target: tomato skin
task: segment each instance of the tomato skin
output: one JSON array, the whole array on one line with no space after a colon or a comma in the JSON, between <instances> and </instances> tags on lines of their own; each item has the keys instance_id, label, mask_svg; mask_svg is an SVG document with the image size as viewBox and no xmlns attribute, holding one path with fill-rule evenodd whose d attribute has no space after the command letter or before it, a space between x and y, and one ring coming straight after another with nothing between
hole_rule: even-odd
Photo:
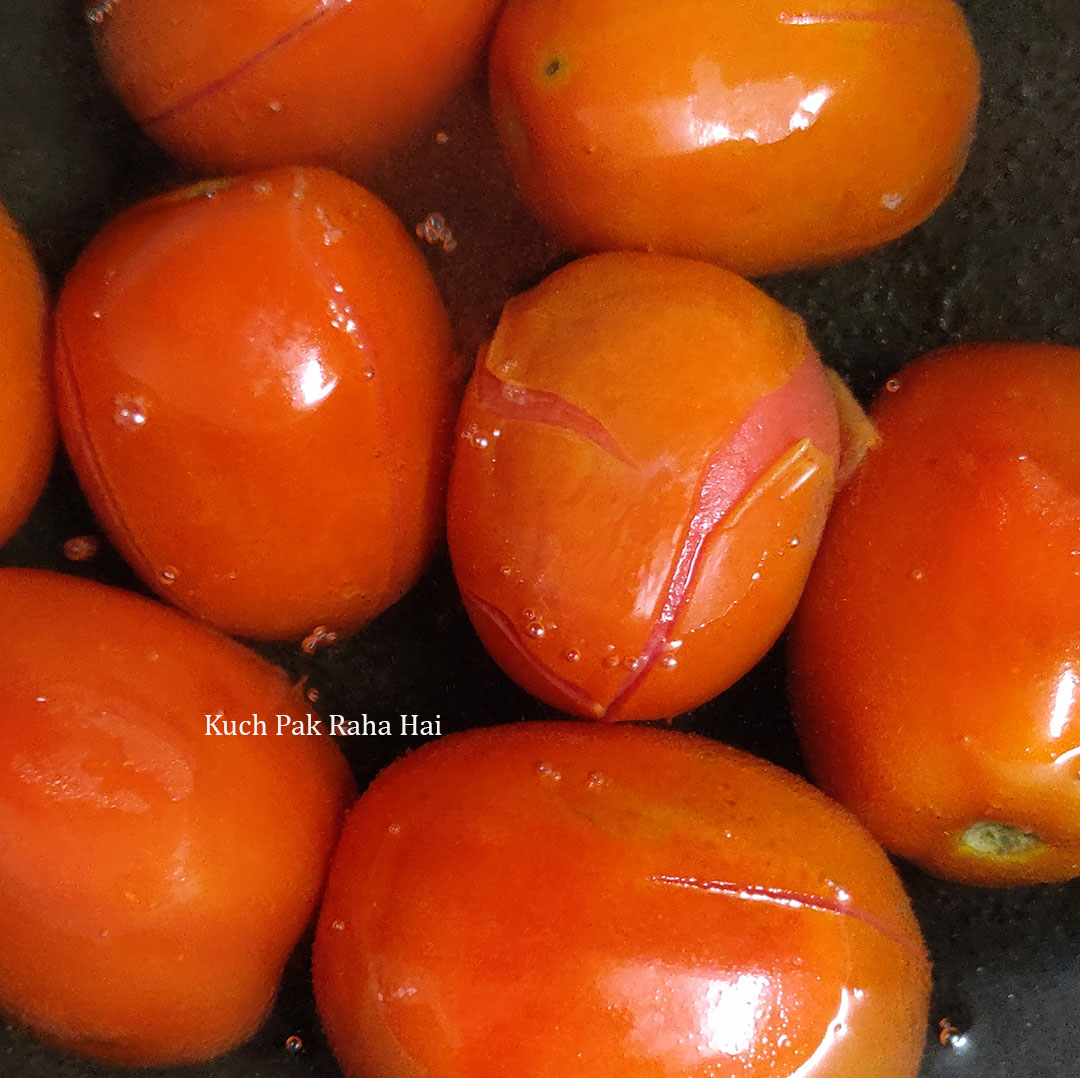
<instances>
[{"instance_id":1,"label":"tomato skin","mask_svg":"<svg viewBox=\"0 0 1080 1078\"><path fill-rule=\"evenodd\" d=\"M1080 674L1080 439L1074 419L1080 406L1080 350L1046 345L985 344L960 346L927 356L901 371L871 409L882 439L838 498L789 640L791 680L799 733L812 773L824 789L852 809L886 847L938 875L968 883L993 886L1061 880L1080 874L1080 705L1075 687ZM969 828L984 823L1018 829L1020 846L971 849ZM1024 835L1037 835L1045 845L1036 849Z\"/></svg>"},{"instance_id":2,"label":"tomato skin","mask_svg":"<svg viewBox=\"0 0 1080 1078\"><path fill-rule=\"evenodd\" d=\"M384 770L350 813L333 864L315 940L314 979L319 1012L336 1055L349 1078L566 1078L698 1078L721 1073L763 1077L777 1073L894 1078L914 1076L921 1055L929 977L919 931L898 880L883 854L851 817L799 779L744 753L689 735L643 727L569 723L529 723L464 732L430 743Z\"/></svg>"},{"instance_id":3,"label":"tomato skin","mask_svg":"<svg viewBox=\"0 0 1080 1078\"><path fill-rule=\"evenodd\" d=\"M0 544L4 543L26 519L45 485L56 445L56 421L48 365L46 303L42 279L30 248L4 208L0 205L0 308L4 329L0 339Z\"/></svg>"},{"instance_id":4,"label":"tomato skin","mask_svg":"<svg viewBox=\"0 0 1080 1078\"><path fill-rule=\"evenodd\" d=\"M344 810L356 790L343 757L329 737L276 737L275 715L308 712L284 675L245 648L155 602L86 581L44 572L0 570L0 772L0 1008L50 1041L82 1054L125 1064L159 1065L208 1059L246 1039L264 1019L288 955L314 912ZM207 736L207 712L250 721L254 712L267 721L268 736Z\"/></svg>"},{"instance_id":5,"label":"tomato skin","mask_svg":"<svg viewBox=\"0 0 1080 1078\"><path fill-rule=\"evenodd\" d=\"M456 577L473 625L498 664L528 691L568 713L610 720L670 717L715 696L749 669L773 643L794 609L830 503L838 449L836 408L823 370L799 319L726 270L687 260L633 253L594 256L571 264L507 305L493 339L482 351L462 406L448 501L448 540Z\"/></svg>"},{"instance_id":6,"label":"tomato skin","mask_svg":"<svg viewBox=\"0 0 1080 1078\"><path fill-rule=\"evenodd\" d=\"M397 220L374 196L329 171L285 169L219 184L201 185L152 200L118 217L88 247L65 283L57 314L57 367L62 431L83 487L111 537L149 586L164 598L234 634L260 638L297 638L321 624L338 633L357 629L399 598L418 577L441 531L448 449L458 392L447 316L419 252Z\"/></svg>"},{"instance_id":7,"label":"tomato skin","mask_svg":"<svg viewBox=\"0 0 1080 1078\"><path fill-rule=\"evenodd\" d=\"M500 20L490 57L490 94L502 142L525 200L562 239L579 251L639 248L712 260L750 276L841 261L892 240L921 222L949 193L962 169L971 138L979 91L978 62L962 13L952 0L817 0L794 7L779 0L634 0L510 0Z\"/></svg>"},{"instance_id":8,"label":"tomato skin","mask_svg":"<svg viewBox=\"0 0 1080 1078\"><path fill-rule=\"evenodd\" d=\"M429 124L476 63L493 27L499 0L376 0L362 3L343 0L192 0L179 7L168 0L128 0L103 7L103 16L95 25L95 45L108 80L145 130L174 155L207 171L242 171L291 164L322 165L363 174L380 156Z\"/></svg>"}]
</instances>

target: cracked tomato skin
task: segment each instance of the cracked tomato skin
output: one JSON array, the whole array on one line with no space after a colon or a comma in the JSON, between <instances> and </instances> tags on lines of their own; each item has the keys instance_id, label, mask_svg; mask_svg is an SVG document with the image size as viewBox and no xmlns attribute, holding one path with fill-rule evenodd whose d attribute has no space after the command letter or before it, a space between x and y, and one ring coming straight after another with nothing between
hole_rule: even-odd
<instances>
[{"instance_id":1,"label":"cracked tomato skin","mask_svg":"<svg viewBox=\"0 0 1080 1078\"><path fill-rule=\"evenodd\" d=\"M885 855L853 818L803 781L763 761L699 737L638 726L567 723L527 723L464 732L428 744L384 770L351 811L333 862L315 941L314 978L319 1015L348 1078L709 1078L721 1074L759 1078L797 1073L812 1078L915 1078L924 1036L930 975L920 934L904 892Z\"/></svg>"},{"instance_id":2,"label":"cracked tomato skin","mask_svg":"<svg viewBox=\"0 0 1080 1078\"><path fill-rule=\"evenodd\" d=\"M710 699L747 671L775 641L795 607L831 501L838 450L837 414L829 383L800 319L727 270L689 260L629 253L592 256L571 264L507 305L493 339L482 349L460 415L448 506L448 535L454 570L468 613L484 645L503 669L529 692L568 713L609 720L668 718Z\"/></svg>"},{"instance_id":3,"label":"cracked tomato skin","mask_svg":"<svg viewBox=\"0 0 1080 1078\"><path fill-rule=\"evenodd\" d=\"M148 134L174 155L207 171L239 171L291 164L323 165L361 174L383 155L429 124L478 61L493 26L499 0L186 0L181 6L169 0L88 0L87 11L99 57L109 82Z\"/></svg>"},{"instance_id":4,"label":"cracked tomato skin","mask_svg":"<svg viewBox=\"0 0 1080 1078\"><path fill-rule=\"evenodd\" d=\"M790 675L799 735L815 780L859 816L883 845L935 874L968 883L992 886L1064 880L1080 874L1080 436L1080 349L1044 345L982 344L960 346L923 357L890 381L871 409L882 440L838 498L789 639Z\"/></svg>"},{"instance_id":5,"label":"cracked tomato skin","mask_svg":"<svg viewBox=\"0 0 1080 1078\"><path fill-rule=\"evenodd\" d=\"M30 248L3 207L0 207L0 319L4 328L0 340L0 545L7 541L27 517L45 485L56 444L56 427L48 361L46 304L42 279Z\"/></svg>"},{"instance_id":6,"label":"cracked tomato skin","mask_svg":"<svg viewBox=\"0 0 1080 1078\"><path fill-rule=\"evenodd\" d=\"M458 389L447 315L416 245L386 207L365 190L327 170L283 169L235 180L201 184L145 202L116 219L89 245L65 283L58 306L55 357L62 433L84 489L110 536L146 583L163 598L233 634L256 638L297 638L320 626L336 634L357 629L398 599L418 577L442 529L445 476Z\"/></svg>"},{"instance_id":7,"label":"cracked tomato skin","mask_svg":"<svg viewBox=\"0 0 1080 1078\"><path fill-rule=\"evenodd\" d=\"M110 1062L154 1066L208 1059L246 1040L266 1016L287 958L316 909L340 823L355 789L344 758L329 737L275 737L275 715L310 711L283 674L243 647L155 602L87 581L45 572L3 569L0 577L0 1012L65 1049ZM207 736L207 712L229 721L266 719L269 736Z\"/></svg>"},{"instance_id":8,"label":"cracked tomato skin","mask_svg":"<svg viewBox=\"0 0 1080 1078\"><path fill-rule=\"evenodd\" d=\"M967 157L979 93L979 65L961 10L949 0L683 0L510 0L500 19L489 61L493 112L504 148L524 197L543 221L576 250L647 249L716 261L744 274L756 275L842 261L896 238L924 220L952 189Z\"/></svg>"}]
</instances>

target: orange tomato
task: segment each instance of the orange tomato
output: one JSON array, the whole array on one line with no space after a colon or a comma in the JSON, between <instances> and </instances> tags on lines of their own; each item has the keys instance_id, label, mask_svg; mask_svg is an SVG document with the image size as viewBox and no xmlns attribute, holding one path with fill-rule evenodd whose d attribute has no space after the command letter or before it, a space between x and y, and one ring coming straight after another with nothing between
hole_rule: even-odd
<instances>
[{"instance_id":1,"label":"orange tomato","mask_svg":"<svg viewBox=\"0 0 1080 1078\"><path fill-rule=\"evenodd\" d=\"M380 774L349 815L332 867L315 940L314 977L318 1009L335 1053L348 1078L705 1078L712 1075L914 1078L922 1050L929 983L924 948L906 897L884 854L851 817L796 777L743 753L690 735L633 726L529 723L459 734L426 745Z\"/></svg>"},{"instance_id":2,"label":"orange tomato","mask_svg":"<svg viewBox=\"0 0 1080 1078\"><path fill-rule=\"evenodd\" d=\"M114 541L146 582L164 598L230 632L252 637L296 637L318 626L339 633L355 629L395 601L416 580L441 530L445 470L457 393L448 319L425 265L403 227L375 197L331 172L295 169L200 185L152 200L120 216L86 250L64 285L57 316L57 366L62 432L85 491Z\"/></svg>"},{"instance_id":3,"label":"orange tomato","mask_svg":"<svg viewBox=\"0 0 1080 1078\"><path fill-rule=\"evenodd\" d=\"M889 382L871 410L883 440L838 498L791 635L790 662L798 729L812 772L821 785L855 812L887 848L942 876L973 884L1002 885L1066 879L1080 874L1080 433L1080 349L1013 344L960 346L921 359Z\"/></svg>"},{"instance_id":4,"label":"orange tomato","mask_svg":"<svg viewBox=\"0 0 1080 1078\"><path fill-rule=\"evenodd\" d=\"M496 122L523 195L543 220L579 251L640 248L713 260L750 276L843 260L897 237L925 219L953 187L967 156L979 91L978 63L962 13L952 0L818 0L794 5L783 0L510 0L500 21L490 57L491 93Z\"/></svg>"},{"instance_id":5,"label":"orange tomato","mask_svg":"<svg viewBox=\"0 0 1080 1078\"><path fill-rule=\"evenodd\" d=\"M355 790L343 758L329 737L276 736L278 714L301 715L302 704L284 676L243 647L153 602L85 581L46 572L0 570L0 895L0 1009L54 1043L89 1056L126 1064L154 1065L207 1059L248 1038L268 1010L286 959L315 909L345 806ZM267 723L267 736L213 736L208 724L253 723L253 713Z\"/></svg>"},{"instance_id":6,"label":"orange tomato","mask_svg":"<svg viewBox=\"0 0 1080 1078\"><path fill-rule=\"evenodd\" d=\"M6 541L25 520L45 485L56 442L54 410L48 366L46 307L43 283L31 251L4 208L0 205L0 316L4 328L0 340L0 544Z\"/></svg>"},{"instance_id":7,"label":"orange tomato","mask_svg":"<svg viewBox=\"0 0 1080 1078\"><path fill-rule=\"evenodd\" d=\"M828 380L800 319L727 270L689 260L629 253L595 256L573 263L507 305L492 341L482 350L461 411L448 506L448 535L454 570L470 617L485 646L504 670L534 695L569 713L612 720L669 717L715 696L749 669L774 642L795 607L832 495L838 448L837 415Z\"/></svg>"},{"instance_id":8,"label":"orange tomato","mask_svg":"<svg viewBox=\"0 0 1080 1078\"><path fill-rule=\"evenodd\" d=\"M499 0L241 0L186 0L180 6L168 0L87 0L87 17L93 27L97 50L108 80L145 130L174 155L212 171L238 171L277 165L316 164L361 171L432 120L478 59L494 22Z\"/></svg>"}]
</instances>

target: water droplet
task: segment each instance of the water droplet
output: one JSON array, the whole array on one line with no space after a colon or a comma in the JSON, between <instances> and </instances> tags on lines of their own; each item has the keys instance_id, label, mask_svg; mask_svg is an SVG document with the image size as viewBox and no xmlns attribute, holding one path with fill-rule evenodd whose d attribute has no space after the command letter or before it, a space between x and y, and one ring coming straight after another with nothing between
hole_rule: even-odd
<instances>
[{"instance_id":1,"label":"water droplet","mask_svg":"<svg viewBox=\"0 0 1080 1078\"><path fill-rule=\"evenodd\" d=\"M92 559L97 553L100 546L100 541L98 537L91 535L84 535L68 539L63 545L64 556L69 560L75 562L82 562Z\"/></svg>"},{"instance_id":2,"label":"water droplet","mask_svg":"<svg viewBox=\"0 0 1080 1078\"><path fill-rule=\"evenodd\" d=\"M904 201L904 196L899 193L885 193L881 199L881 205L886 209L890 211L894 211L900 208Z\"/></svg>"},{"instance_id":3,"label":"water droplet","mask_svg":"<svg viewBox=\"0 0 1080 1078\"><path fill-rule=\"evenodd\" d=\"M366 366L363 370L362 375L365 380L372 380L375 376L375 372L374 368L370 366Z\"/></svg>"},{"instance_id":4,"label":"water droplet","mask_svg":"<svg viewBox=\"0 0 1080 1078\"><path fill-rule=\"evenodd\" d=\"M606 778L601 772L591 772L587 777L587 784L589 788L596 788L606 783Z\"/></svg>"},{"instance_id":5,"label":"water droplet","mask_svg":"<svg viewBox=\"0 0 1080 1078\"><path fill-rule=\"evenodd\" d=\"M159 575L162 583L166 585L171 585L175 583L178 577L178 571L175 567L167 566L161 570Z\"/></svg>"},{"instance_id":6,"label":"water droplet","mask_svg":"<svg viewBox=\"0 0 1080 1078\"><path fill-rule=\"evenodd\" d=\"M307 654L313 654L321 648L330 646L338 641L339 637L338 633L329 629L324 625L318 625L301 641L301 650Z\"/></svg>"},{"instance_id":7,"label":"water droplet","mask_svg":"<svg viewBox=\"0 0 1080 1078\"><path fill-rule=\"evenodd\" d=\"M442 213L431 212L415 227L416 234L430 245L436 245L441 246L443 250L449 253L456 249L457 242Z\"/></svg>"},{"instance_id":8,"label":"water droplet","mask_svg":"<svg viewBox=\"0 0 1080 1078\"><path fill-rule=\"evenodd\" d=\"M319 689L313 687L306 690L305 695L309 702L313 703L317 703L320 697Z\"/></svg>"},{"instance_id":9,"label":"water droplet","mask_svg":"<svg viewBox=\"0 0 1080 1078\"><path fill-rule=\"evenodd\" d=\"M890 393L896 393L900 388L900 382L898 378L891 378L885 382L885 390Z\"/></svg>"},{"instance_id":10,"label":"water droplet","mask_svg":"<svg viewBox=\"0 0 1080 1078\"><path fill-rule=\"evenodd\" d=\"M614 655L609 655L602 660L602 665L607 668L612 669L618 667L620 664L620 658Z\"/></svg>"},{"instance_id":11,"label":"water droplet","mask_svg":"<svg viewBox=\"0 0 1080 1078\"><path fill-rule=\"evenodd\" d=\"M639 670L643 665L644 661L642 657L638 656L629 656L624 659L622 664L624 668L631 672Z\"/></svg>"},{"instance_id":12,"label":"water droplet","mask_svg":"<svg viewBox=\"0 0 1080 1078\"><path fill-rule=\"evenodd\" d=\"M538 615L532 608L527 608L522 611L522 619L528 622L534 621L538 619Z\"/></svg>"},{"instance_id":13,"label":"water droplet","mask_svg":"<svg viewBox=\"0 0 1080 1078\"><path fill-rule=\"evenodd\" d=\"M751 580L756 581L760 579L762 575L760 571L756 571L751 574Z\"/></svg>"},{"instance_id":14,"label":"water droplet","mask_svg":"<svg viewBox=\"0 0 1080 1078\"><path fill-rule=\"evenodd\" d=\"M560 781L562 777L561 772L556 770L546 763L541 763L537 765L537 771L542 777L547 778L553 781Z\"/></svg>"},{"instance_id":15,"label":"water droplet","mask_svg":"<svg viewBox=\"0 0 1080 1078\"><path fill-rule=\"evenodd\" d=\"M670 639L665 645L665 649L671 651L676 651L682 647L683 643L682 639Z\"/></svg>"},{"instance_id":16,"label":"water droplet","mask_svg":"<svg viewBox=\"0 0 1080 1078\"><path fill-rule=\"evenodd\" d=\"M121 393L114 401L114 421L116 425L125 430L139 430L144 426L147 420L147 407L145 401L140 397Z\"/></svg>"},{"instance_id":17,"label":"water droplet","mask_svg":"<svg viewBox=\"0 0 1080 1078\"><path fill-rule=\"evenodd\" d=\"M268 109L275 113L281 113L283 110L283 104L278 100L272 100L268 102Z\"/></svg>"},{"instance_id":18,"label":"water droplet","mask_svg":"<svg viewBox=\"0 0 1080 1078\"><path fill-rule=\"evenodd\" d=\"M344 921L340 919L334 919L331 924L331 928L335 931L343 931L346 926Z\"/></svg>"},{"instance_id":19,"label":"water droplet","mask_svg":"<svg viewBox=\"0 0 1080 1078\"><path fill-rule=\"evenodd\" d=\"M387 833L391 835L399 835L401 832L401 826L395 823L393 823L387 826Z\"/></svg>"},{"instance_id":20,"label":"water droplet","mask_svg":"<svg viewBox=\"0 0 1080 1078\"><path fill-rule=\"evenodd\" d=\"M924 576L924 572L919 569L913 569L910 574L911 579L916 582L923 580Z\"/></svg>"},{"instance_id":21,"label":"water droplet","mask_svg":"<svg viewBox=\"0 0 1080 1078\"><path fill-rule=\"evenodd\" d=\"M499 571L501 575L505 577L509 577L512 572L512 568L509 566L501 566Z\"/></svg>"},{"instance_id":22,"label":"water droplet","mask_svg":"<svg viewBox=\"0 0 1080 1078\"><path fill-rule=\"evenodd\" d=\"M260 197L269 196L272 192L272 185L268 182L264 180L258 180L252 183L252 189L255 194Z\"/></svg>"},{"instance_id":23,"label":"water droplet","mask_svg":"<svg viewBox=\"0 0 1080 1078\"><path fill-rule=\"evenodd\" d=\"M110 934L110 930L106 928L101 930L99 934L101 939L108 938Z\"/></svg>"},{"instance_id":24,"label":"water droplet","mask_svg":"<svg viewBox=\"0 0 1080 1078\"><path fill-rule=\"evenodd\" d=\"M439 130L435 135L435 142L440 145L445 145L450 141L450 137L447 132Z\"/></svg>"},{"instance_id":25,"label":"water droplet","mask_svg":"<svg viewBox=\"0 0 1080 1078\"><path fill-rule=\"evenodd\" d=\"M529 623L526 628L527 635L533 639L542 639L545 635L545 627L539 622L534 621Z\"/></svg>"},{"instance_id":26,"label":"water droplet","mask_svg":"<svg viewBox=\"0 0 1080 1078\"><path fill-rule=\"evenodd\" d=\"M942 1046L959 1050L967 1047L968 1041L967 1034L949 1018L945 1017L938 1022L939 1034L939 1041Z\"/></svg>"},{"instance_id":27,"label":"water droplet","mask_svg":"<svg viewBox=\"0 0 1080 1078\"><path fill-rule=\"evenodd\" d=\"M792 537L789 541L789 545L792 549L798 547L800 543L800 539L797 537Z\"/></svg>"},{"instance_id":28,"label":"water droplet","mask_svg":"<svg viewBox=\"0 0 1080 1078\"><path fill-rule=\"evenodd\" d=\"M303 1042L300 1036L292 1035L285 1040L285 1047L288 1052L295 1054L301 1052L303 1048Z\"/></svg>"},{"instance_id":29,"label":"water droplet","mask_svg":"<svg viewBox=\"0 0 1080 1078\"><path fill-rule=\"evenodd\" d=\"M667 655L660 658L660 664L663 668L672 669L678 665L678 660L673 656Z\"/></svg>"},{"instance_id":30,"label":"water droplet","mask_svg":"<svg viewBox=\"0 0 1080 1078\"><path fill-rule=\"evenodd\" d=\"M100 319L102 316L100 310L94 310L91 316L95 319Z\"/></svg>"},{"instance_id":31,"label":"water droplet","mask_svg":"<svg viewBox=\"0 0 1080 1078\"><path fill-rule=\"evenodd\" d=\"M579 661L581 657L580 652L576 649L569 649L563 653L564 660L568 662L575 663Z\"/></svg>"},{"instance_id":32,"label":"water droplet","mask_svg":"<svg viewBox=\"0 0 1080 1078\"><path fill-rule=\"evenodd\" d=\"M35 702L42 703L47 702L47 697L42 695L38 695L40 696L35 697Z\"/></svg>"}]
</instances>

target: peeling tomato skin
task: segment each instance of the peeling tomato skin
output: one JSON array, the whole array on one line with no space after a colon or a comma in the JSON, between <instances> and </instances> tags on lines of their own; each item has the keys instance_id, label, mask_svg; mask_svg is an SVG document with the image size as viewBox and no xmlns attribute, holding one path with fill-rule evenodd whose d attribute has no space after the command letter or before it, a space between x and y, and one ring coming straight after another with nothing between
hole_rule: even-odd
<instances>
[{"instance_id":1,"label":"peeling tomato skin","mask_svg":"<svg viewBox=\"0 0 1080 1078\"><path fill-rule=\"evenodd\" d=\"M621 0L508 0L489 55L489 81L494 119L523 197L560 238L578 252L640 248L715 261L745 275L758 275L842 261L894 239L924 220L951 190L961 172L971 140L979 91L979 65L962 11L952 0L691 0L627 4Z\"/></svg>"},{"instance_id":2,"label":"peeling tomato skin","mask_svg":"<svg viewBox=\"0 0 1080 1078\"><path fill-rule=\"evenodd\" d=\"M527 723L469 731L432 742L386 769L353 808L335 857L316 936L313 970L318 1010L335 1054L348 1078L506 1078L650 1078L803 1073L814 1078L914 1078L922 1051L930 975L917 924L895 873L880 849L850 816L807 784L754 757L690 735L623 724Z\"/></svg>"},{"instance_id":3,"label":"peeling tomato skin","mask_svg":"<svg viewBox=\"0 0 1080 1078\"><path fill-rule=\"evenodd\" d=\"M790 678L798 731L811 772L824 789L854 811L887 848L940 876L972 884L997 886L1066 880L1080 873L1080 616L1080 443L1075 418L1080 408L1080 349L1046 345L972 344L932 353L900 371L886 386L870 410L881 439L838 497L789 639ZM1020 846L978 850L965 838L972 829L1023 837Z\"/></svg>"},{"instance_id":4,"label":"peeling tomato skin","mask_svg":"<svg viewBox=\"0 0 1080 1078\"><path fill-rule=\"evenodd\" d=\"M839 448L836 408L822 367L799 319L726 270L687 260L640 254L613 254L580 259L508 305L494 337L482 352L461 411L448 506L448 539L456 576L475 629L497 662L528 691L568 713L609 720L671 717L711 698L747 671L775 641L795 606L828 509Z\"/></svg>"},{"instance_id":5,"label":"peeling tomato skin","mask_svg":"<svg viewBox=\"0 0 1080 1078\"><path fill-rule=\"evenodd\" d=\"M145 202L112 221L86 250L65 282L57 312L56 373L62 429L80 481L103 525L137 572L159 596L231 633L254 638L301 639L319 624L338 634L354 631L401 597L418 577L442 531L446 469L459 389L447 314L416 246L390 211L367 191L324 169L285 169L198 185Z\"/></svg>"},{"instance_id":6,"label":"peeling tomato skin","mask_svg":"<svg viewBox=\"0 0 1080 1078\"><path fill-rule=\"evenodd\" d=\"M56 421L48 358L48 320L44 284L30 248L5 209L0 205L0 316L4 328L0 346L0 544L4 543L26 520L46 483L56 444Z\"/></svg>"},{"instance_id":7,"label":"peeling tomato skin","mask_svg":"<svg viewBox=\"0 0 1080 1078\"><path fill-rule=\"evenodd\" d=\"M235 642L153 601L72 577L36 571L0 569L0 644L5 658L0 707L0 1011L66 1050L114 1063L154 1067L209 1059L248 1039L267 1014L288 956L314 913L345 808L356 793L345 759L329 737L276 737L276 715L310 712L283 673ZM229 723L248 723L248 736L215 736L208 727L208 712L222 732ZM253 732L253 715L264 720L266 735Z\"/></svg>"},{"instance_id":8,"label":"peeling tomato skin","mask_svg":"<svg viewBox=\"0 0 1080 1078\"><path fill-rule=\"evenodd\" d=\"M497 0L457 0L453 3L382 0L361 3L348 0L190 0L181 6L164 0L125 0L110 7L93 27L95 45L107 79L147 132L175 156L212 172L230 172L296 164L321 165L359 174L431 121L476 64L493 27Z\"/></svg>"}]
</instances>

